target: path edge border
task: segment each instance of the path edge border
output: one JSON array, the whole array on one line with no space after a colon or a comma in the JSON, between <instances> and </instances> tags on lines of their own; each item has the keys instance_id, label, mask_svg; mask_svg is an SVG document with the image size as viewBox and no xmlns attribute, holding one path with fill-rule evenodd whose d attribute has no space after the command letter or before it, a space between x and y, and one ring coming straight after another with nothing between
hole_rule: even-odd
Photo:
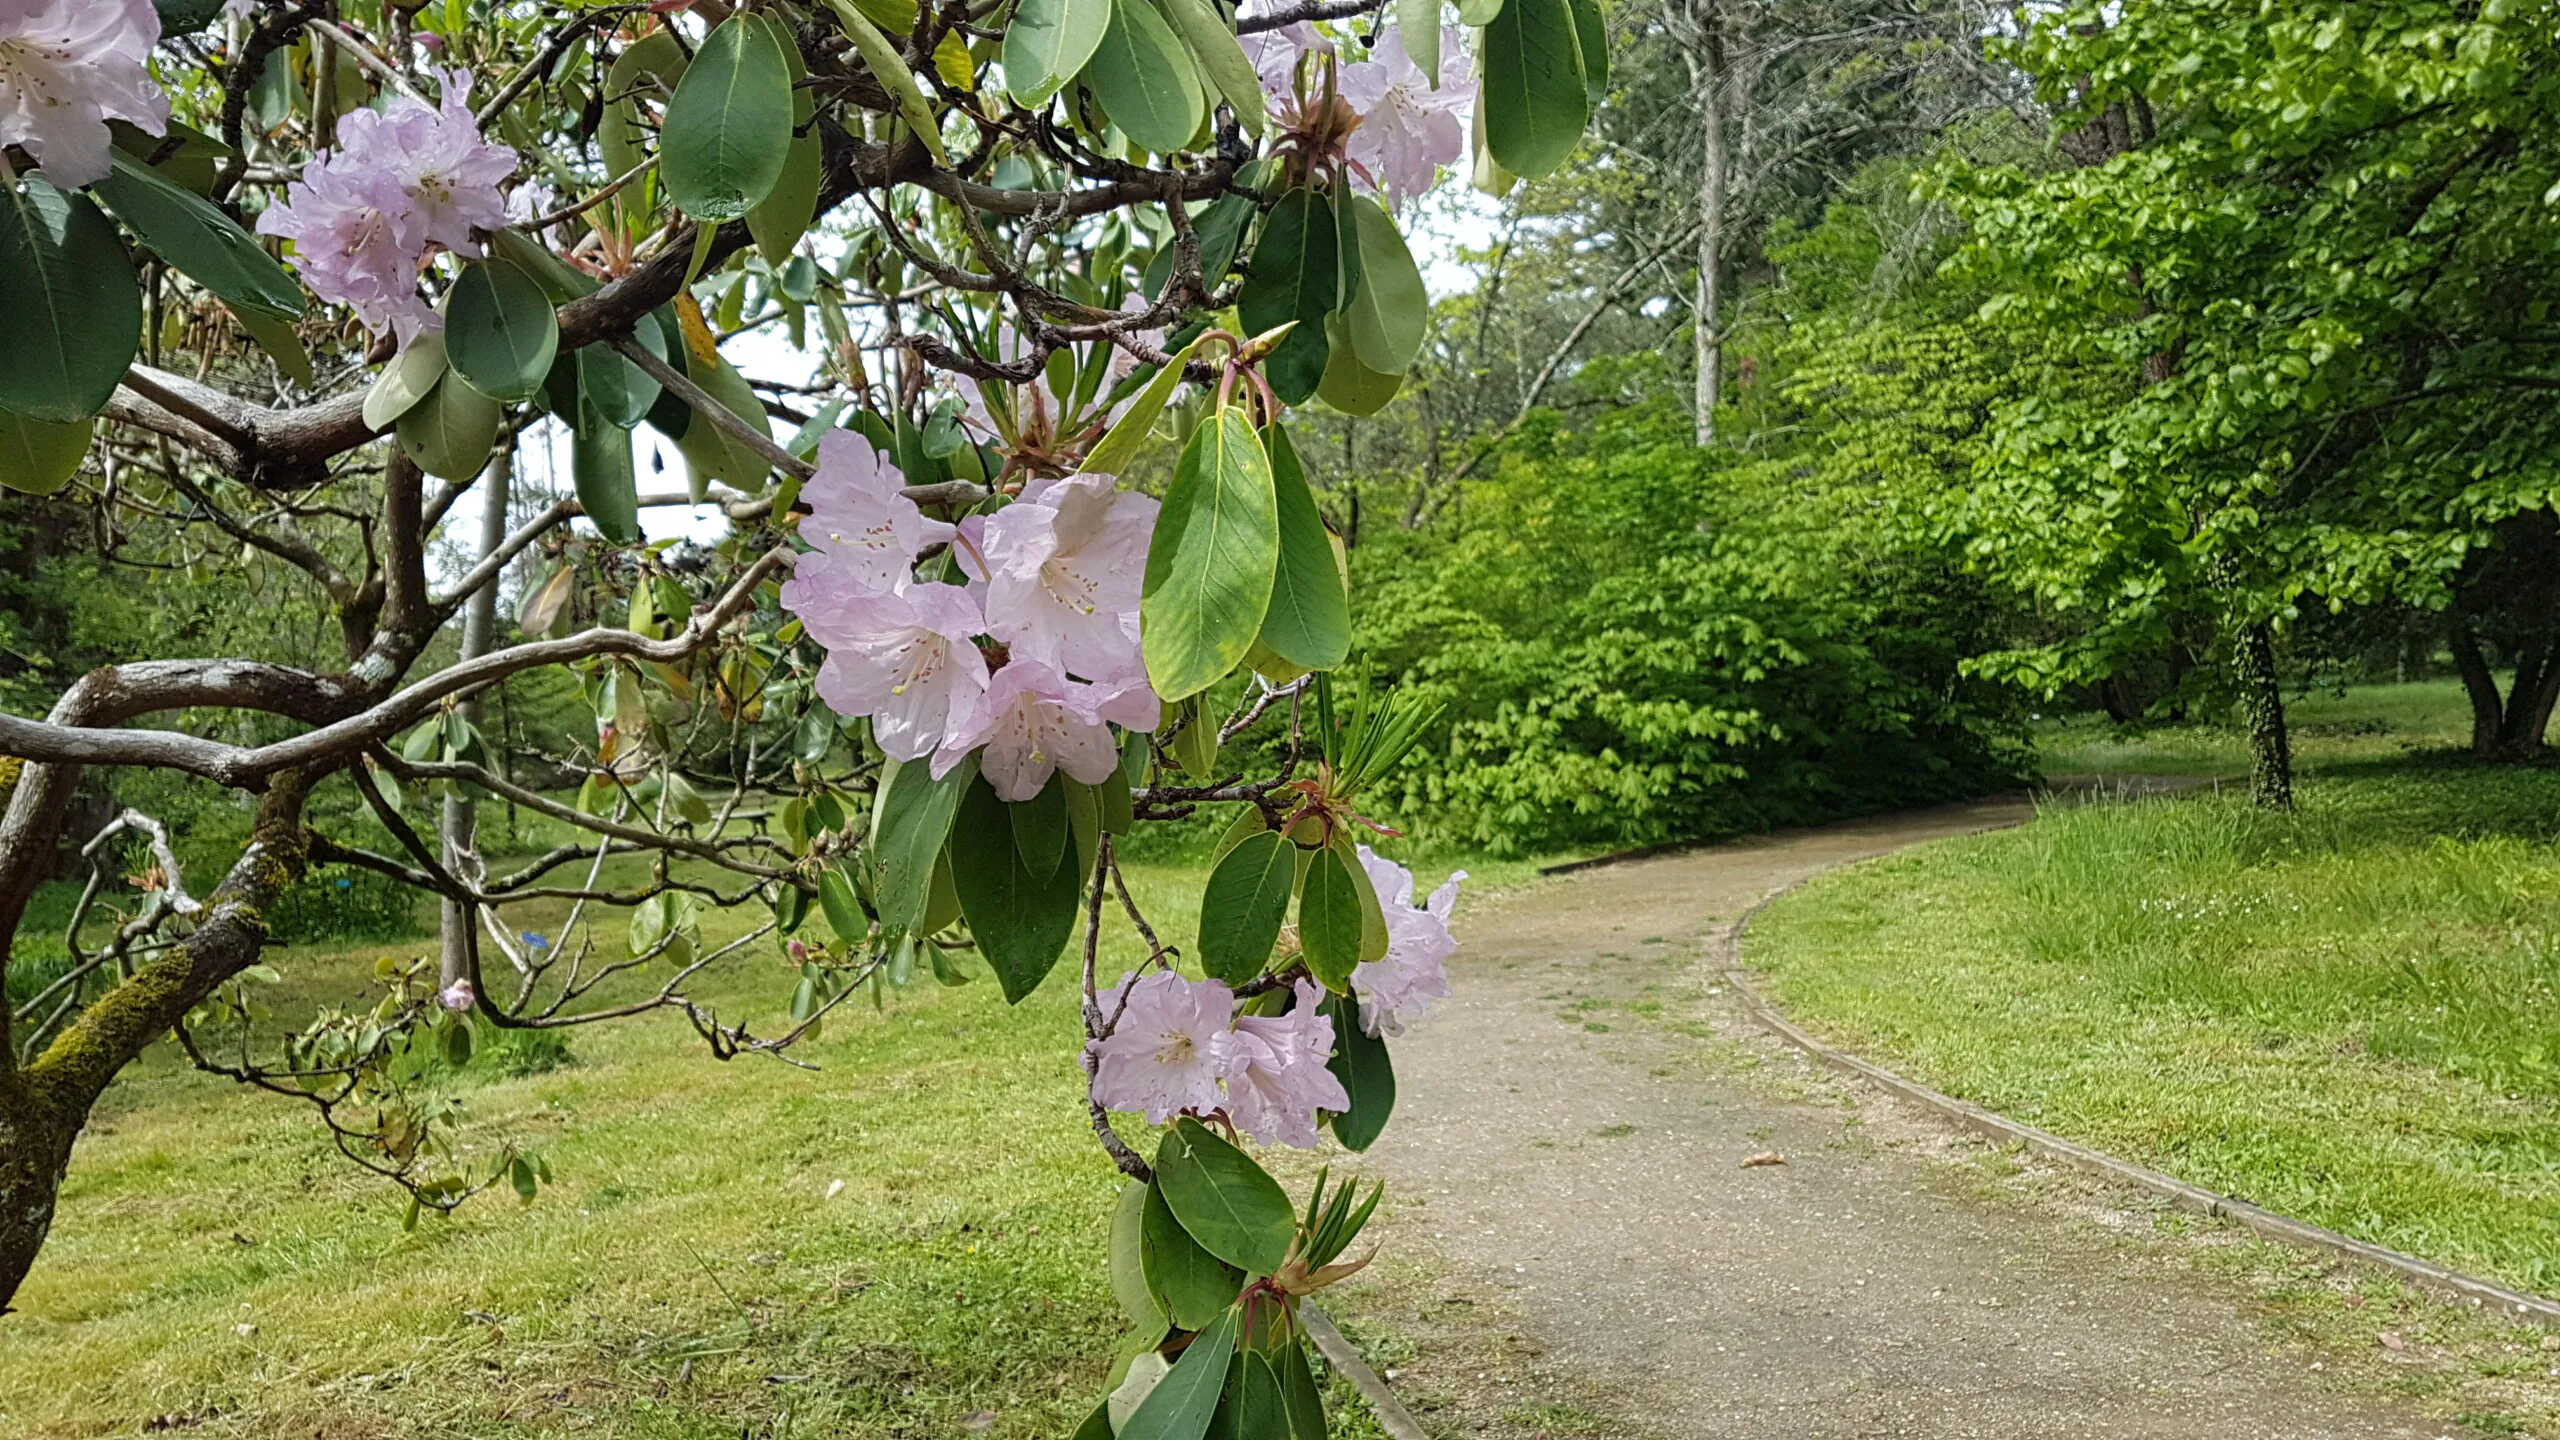
<instances>
[{"instance_id":1,"label":"path edge border","mask_svg":"<svg viewBox=\"0 0 2560 1440\"><path fill-rule=\"evenodd\" d=\"M2442 1295L2509 1318L2560 1329L2560 1301L2520 1291L2221 1194L2075 1142L1944 1093L1825 1043L1782 1016L1760 988L1760 977L1742 966L1740 944L1750 924L1761 912L1815 878L1846 867L1837 864L1766 894L1711 937L1712 962L1751 1021L1830 1068L1862 1079L1986 1139L2018 1145L2039 1156L2111 1182L2159 1196L2180 1209L2228 1220L2268 1239L2368 1264Z\"/></svg>"},{"instance_id":2,"label":"path edge border","mask_svg":"<svg viewBox=\"0 0 2560 1440\"><path fill-rule=\"evenodd\" d=\"M1330 1366L1342 1373L1369 1404L1380 1426L1393 1440L1432 1440L1428 1433L1392 1391L1388 1384L1371 1368L1331 1318L1309 1301L1300 1303L1300 1323Z\"/></svg>"}]
</instances>

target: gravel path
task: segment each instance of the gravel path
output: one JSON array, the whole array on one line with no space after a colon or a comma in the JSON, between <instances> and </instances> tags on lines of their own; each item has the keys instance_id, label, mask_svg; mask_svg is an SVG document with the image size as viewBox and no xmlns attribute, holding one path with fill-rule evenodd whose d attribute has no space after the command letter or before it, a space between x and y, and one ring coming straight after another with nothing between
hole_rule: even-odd
<instances>
[{"instance_id":1,"label":"gravel path","mask_svg":"<svg viewBox=\"0 0 2560 1440\"><path fill-rule=\"evenodd\" d=\"M1681 1028L1680 996L1697 997L1702 938L1766 893L1831 866L2026 818L2023 804L1992 801L1598 868L1462 908L1455 997L1398 1045L1399 1113L1366 1165L1419 1203L1398 1214L1395 1236L1433 1236L1451 1281L1497 1295L1540 1364L1646 1434L1726 1440L1823 1440L1827 1437L2408 1437L2425 1440L2452 1428L2344 1391L2256 1329L2237 1290L2143 1257L2084 1216L1969 1197L1948 1178L1942 1133L1879 1096L1790 1100L1787 1085L1707 1062L1718 1018ZM1669 1007L1660 1021L1630 1023L1628 1005L1652 997ZM1537 1414L1537 1395L1516 1389L1511 1419ZM1791 1076L1794 1061L1772 1055L1767 1067ZM1786 1163L1743 1167L1765 1151Z\"/></svg>"}]
</instances>

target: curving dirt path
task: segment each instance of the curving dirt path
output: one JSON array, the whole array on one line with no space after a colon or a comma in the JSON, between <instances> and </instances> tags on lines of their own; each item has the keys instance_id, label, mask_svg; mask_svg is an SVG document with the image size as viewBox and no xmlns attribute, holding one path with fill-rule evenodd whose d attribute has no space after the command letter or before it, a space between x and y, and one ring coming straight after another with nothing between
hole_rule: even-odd
<instances>
[{"instance_id":1,"label":"curving dirt path","mask_svg":"<svg viewBox=\"0 0 2560 1440\"><path fill-rule=\"evenodd\" d=\"M1594 869L1463 908L1455 997L1398 1045L1399 1113L1366 1165L1411 1199L1392 1227L1398 1237L1430 1235L1450 1268L1438 1288L1481 1292L1520 1332L1512 1369L1418 1377L1445 1390L1507 1386L1493 1409L1458 1403L1433 1428L1757 1440L1869 1437L2231 1437L2236 1440L2439 1436L2452 1427L2348 1393L2260 1332L2237 1290L2145 1256L2085 1216L1982 1199L1950 1177L1944 1132L1875 1095L1787 1098L1798 1060L1764 1047L1738 1052L1763 1073L1737 1073L1730 1017L1676 1024L1699 999L1702 938L1766 893L1831 866L2028 818L2025 803L2006 800L1862 822ZM1759 1152L1783 1154L1785 1165L1741 1166ZM1632 1019L1650 999L1664 1004L1659 1020Z\"/></svg>"}]
</instances>

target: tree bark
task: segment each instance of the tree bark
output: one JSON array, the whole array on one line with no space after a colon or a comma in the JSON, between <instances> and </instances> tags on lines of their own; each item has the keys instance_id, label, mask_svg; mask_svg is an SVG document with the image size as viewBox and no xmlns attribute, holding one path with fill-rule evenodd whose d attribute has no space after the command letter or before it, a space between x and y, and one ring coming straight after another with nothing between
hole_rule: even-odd
<instances>
[{"instance_id":1,"label":"tree bark","mask_svg":"<svg viewBox=\"0 0 2560 1440\"><path fill-rule=\"evenodd\" d=\"M514 457L512 436L507 447L489 464L482 478L482 512L477 560L484 561L503 550L507 537ZM443 800L441 819L442 861L449 872L477 875L476 802L458 789ZM447 898L441 905L440 985L448 987L469 975L472 949L470 931L477 918L472 908ZM473 592L464 610L459 659L469 661L487 653L493 643L498 585L493 581ZM476 729L484 713L479 691L457 706Z\"/></svg>"},{"instance_id":2,"label":"tree bark","mask_svg":"<svg viewBox=\"0 0 2560 1440\"><path fill-rule=\"evenodd\" d=\"M2556 675L2560 675L2560 655L2555 655L2549 640L2529 646L2518 658L2497 737L2497 753L2508 758L2527 758L2540 748L2551 702L2545 698Z\"/></svg>"},{"instance_id":3,"label":"tree bark","mask_svg":"<svg viewBox=\"0 0 2560 1440\"><path fill-rule=\"evenodd\" d=\"M2235 647L2235 661L2243 691L2243 701L2252 749L2251 792L2253 802L2263 809L2289 811L2293 805L2293 769L2280 680L2276 665L2271 624L2259 620L2241 627Z\"/></svg>"},{"instance_id":4,"label":"tree bark","mask_svg":"<svg viewBox=\"0 0 2560 1440\"><path fill-rule=\"evenodd\" d=\"M2449 626L2449 649L2471 705L2473 721L2472 750L2484 758L2494 753L2504 726L2504 705L2495 676L2489 668L2470 616L2457 613Z\"/></svg>"},{"instance_id":5,"label":"tree bark","mask_svg":"<svg viewBox=\"0 0 2560 1440\"><path fill-rule=\"evenodd\" d=\"M1717 409L1720 403L1723 335L1720 324L1721 276L1726 225L1727 153L1723 108L1726 70L1720 0L1695 0L1692 16L1696 32L1688 59L1692 88L1699 115L1702 148L1696 288L1694 301L1695 423L1696 442L1701 448L1715 445Z\"/></svg>"}]
</instances>

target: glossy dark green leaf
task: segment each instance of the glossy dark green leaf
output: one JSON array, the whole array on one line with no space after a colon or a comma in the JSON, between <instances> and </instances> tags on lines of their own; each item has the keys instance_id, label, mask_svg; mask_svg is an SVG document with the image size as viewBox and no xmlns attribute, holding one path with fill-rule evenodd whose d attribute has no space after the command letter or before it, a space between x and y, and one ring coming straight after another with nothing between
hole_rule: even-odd
<instances>
[{"instance_id":1,"label":"glossy dark green leaf","mask_svg":"<svg viewBox=\"0 0 2560 1440\"><path fill-rule=\"evenodd\" d=\"M1385 1040L1366 1034L1360 1024L1356 999L1334 994L1324 1001L1323 1010L1333 1021L1336 1048L1327 1066L1348 1094L1351 1108L1335 1116L1331 1126L1336 1139L1353 1151L1365 1151L1383 1131L1395 1104L1396 1082Z\"/></svg>"},{"instance_id":2,"label":"glossy dark green leaf","mask_svg":"<svg viewBox=\"0 0 2560 1440\"><path fill-rule=\"evenodd\" d=\"M977 775L974 756L959 763L939 779L932 777L927 761L892 762L884 769L868 839L878 874L877 901L884 929L896 934L915 929L923 923L931 903L935 868L951 833L961 798Z\"/></svg>"},{"instance_id":3,"label":"glossy dark green leaf","mask_svg":"<svg viewBox=\"0 0 2560 1440\"><path fill-rule=\"evenodd\" d=\"M1568 0L1575 25L1589 106L1595 114L1607 95L1609 82L1609 61L1605 17L1599 0Z\"/></svg>"},{"instance_id":4,"label":"glossy dark green leaf","mask_svg":"<svg viewBox=\"0 0 2560 1440\"><path fill-rule=\"evenodd\" d=\"M1506 170L1525 179L1539 179L1555 171L1576 149L1589 115L1590 99L1580 55L1580 41L1570 0L1507 0L1483 32L1482 75L1479 99L1487 143L1494 160Z\"/></svg>"},{"instance_id":5,"label":"glossy dark green leaf","mask_svg":"<svg viewBox=\"0 0 2560 1440\"><path fill-rule=\"evenodd\" d=\"M1071 828L1066 789L1071 782L1062 774L1054 775L1046 787L1031 800L1007 803L1016 850L1027 874L1036 881L1047 882L1063 860Z\"/></svg>"},{"instance_id":6,"label":"glossy dark green leaf","mask_svg":"<svg viewBox=\"0 0 2560 1440\"><path fill-rule=\"evenodd\" d=\"M1239 296L1238 313L1247 334L1260 335L1294 320L1298 324L1264 362L1264 376L1280 399L1296 405L1314 394L1325 372L1329 348L1323 320L1339 307L1341 278L1337 222L1326 196L1303 184L1284 194L1271 210L1250 257L1250 272Z\"/></svg>"},{"instance_id":7,"label":"glossy dark green leaf","mask_svg":"<svg viewBox=\"0 0 2560 1440\"><path fill-rule=\"evenodd\" d=\"M575 352L577 393L600 419L627 431L649 416L661 393L659 381L610 346L602 343L588 345ZM633 329L639 345L663 360L663 339L655 326L643 323Z\"/></svg>"},{"instance_id":8,"label":"glossy dark green leaf","mask_svg":"<svg viewBox=\"0 0 2560 1440\"><path fill-rule=\"evenodd\" d=\"M871 928L867 917L862 910L850 879L840 868L829 867L820 877L818 900L830 928L844 945L855 947L867 946Z\"/></svg>"},{"instance_id":9,"label":"glossy dark green leaf","mask_svg":"<svg viewBox=\"0 0 2560 1440\"><path fill-rule=\"evenodd\" d=\"M86 419L68 423L47 422L0 410L0 487L23 494L47 495L62 489L77 472L84 458L94 430L94 420Z\"/></svg>"},{"instance_id":10,"label":"glossy dark green leaf","mask_svg":"<svg viewBox=\"0 0 2560 1440\"><path fill-rule=\"evenodd\" d=\"M1075 928L1081 883L1071 866L1055 865L1047 877L1035 876L1027 868L1015 836L1010 808L984 780L977 780L961 800L951 835L952 874L970 928L1011 1004L1027 998L1053 968Z\"/></svg>"},{"instance_id":11,"label":"glossy dark green leaf","mask_svg":"<svg viewBox=\"0 0 2560 1440\"><path fill-rule=\"evenodd\" d=\"M777 888L771 908L775 918L778 933L788 936L796 932L805 921L811 904L809 895L796 884L782 883Z\"/></svg>"},{"instance_id":12,"label":"glossy dark green leaf","mask_svg":"<svg viewBox=\"0 0 2560 1440\"><path fill-rule=\"evenodd\" d=\"M632 437L630 433L592 414L582 404L572 430L572 475L576 494L589 521L608 542L618 545L636 544L643 537L639 523Z\"/></svg>"},{"instance_id":13,"label":"glossy dark green leaf","mask_svg":"<svg viewBox=\"0 0 2560 1440\"><path fill-rule=\"evenodd\" d=\"M430 331L416 335L387 363L367 391L362 413L368 428L378 431L391 427L397 419L429 396L448 369L442 332Z\"/></svg>"},{"instance_id":14,"label":"glossy dark green leaf","mask_svg":"<svg viewBox=\"0 0 2560 1440\"><path fill-rule=\"evenodd\" d=\"M1328 405L1348 415L1363 416L1376 414L1399 393L1404 377L1399 374L1383 374L1363 365L1352 343L1344 317L1338 314L1327 318L1324 325L1331 341L1326 369L1315 394Z\"/></svg>"},{"instance_id":15,"label":"glossy dark green leaf","mask_svg":"<svg viewBox=\"0 0 2560 1440\"><path fill-rule=\"evenodd\" d=\"M1237 252L1258 211L1252 199L1240 194L1229 194L1206 207L1194 219L1203 284L1214 291L1232 268ZM1142 290L1151 300L1160 297L1171 275L1175 247L1169 243L1159 248L1143 275Z\"/></svg>"},{"instance_id":16,"label":"glossy dark green leaf","mask_svg":"<svg viewBox=\"0 0 2560 1440\"><path fill-rule=\"evenodd\" d=\"M1168 1319L1146 1280L1143 1251L1144 1221L1150 1190L1145 1183L1133 1182L1124 1186L1116 1203L1108 1243L1108 1275L1114 1295L1135 1327L1162 1329Z\"/></svg>"},{"instance_id":17,"label":"glossy dark green leaf","mask_svg":"<svg viewBox=\"0 0 2560 1440\"><path fill-rule=\"evenodd\" d=\"M236 308L259 311L287 321L303 315L306 301L298 283L258 242L216 206L159 174L139 159L116 150L111 173L91 187L94 194L166 262Z\"/></svg>"},{"instance_id":18,"label":"glossy dark green leaf","mask_svg":"<svg viewBox=\"0 0 2560 1440\"><path fill-rule=\"evenodd\" d=\"M734 15L714 29L684 71L669 102L660 139L660 173L669 197L681 211L697 220L716 223L740 220L771 194L784 173L792 141L794 94L787 63L770 25L758 15Z\"/></svg>"},{"instance_id":19,"label":"glossy dark green leaf","mask_svg":"<svg viewBox=\"0 0 2560 1440\"><path fill-rule=\"evenodd\" d=\"M1291 1440L1287 1403L1280 1373L1271 1357L1254 1349L1243 1349L1236 1359L1226 1404L1233 1412L1233 1432L1238 1440Z\"/></svg>"},{"instance_id":20,"label":"glossy dark green leaf","mask_svg":"<svg viewBox=\"0 0 2560 1440\"><path fill-rule=\"evenodd\" d=\"M1259 638L1262 644L1292 664L1308 670L1331 670L1346 659L1351 637L1350 608L1332 543L1286 428L1276 422L1265 428L1265 438L1272 469L1280 542L1274 590Z\"/></svg>"},{"instance_id":21,"label":"glossy dark green leaf","mask_svg":"<svg viewBox=\"0 0 2560 1440\"><path fill-rule=\"evenodd\" d=\"M396 423L399 446L428 474L446 480L468 481L485 467L505 418L504 407L448 373L421 403L409 409Z\"/></svg>"},{"instance_id":22,"label":"glossy dark green leaf","mask_svg":"<svg viewBox=\"0 0 2560 1440\"><path fill-rule=\"evenodd\" d=\"M446 305L445 351L448 364L468 384L490 398L511 404L529 401L540 393L557 352L559 335L555 310L544 288L527 271L501 258L466 263Z\"/></svg>"},{"instance_id":23,"label":"glossy dark green leaf","mask_svg":"<svg viewBox=\"0 0 2560 1440\"><path fill-rule=\"evenodd\" d=\"M750 491L759 490L770 467L769 462L746 442L709 419L693 415L675 440L698 485L715 479ZM694 384L753 429L769 434L769 419L752 387L725 358L688 355L684 371ZM658 411L651 410L653 426Z\"/></svg>"},{"instance_id":24,"label":"glossy dark green leaf","mask_svg":"<svg viewBox=\"0 0 2560 1440\"><path fill-rule=\"evenodd\" d=\"M792 134L781 173L767 196L747 214L746 224L769 265L788 270L795 261L807 262L793 253L813 221L824 178L823 141L814 122L816 111L815 91L799 85L806 77L805 64L788 26L769 13L762 18L772 30L792 85ZM805 304L812 298L811 285L794 286L786 280L783 291L794 301Z\"/></svg>"},{"instance_id":25,"label":"glossy dark green leaf","mask_svg":"<svg viewBox=\"0 0 2560 1440\"><path fill-rule=\"evenodd\" d=\"M1208 1253L1253 1275L1268 1276L1284 1263L1296 1232L1295 1214L1282 1187L1239 1148L1190 1117L1182 1117L1162 1140L1156 1160L1157 1187L1184 1228Z\"/></svg>"},{"instance_id":26,"label":"glossy dark green leaf","mask_svg":"<svg viewBox=\"0 0 2560 1440\"><path fill-rule=\"evenodd\" d=\"M1296 874L1295 847L1276 832L1265 829L1244 837L1218 861L1202 891L1197 955L1205 973L1212 978L1238 984L1258 976L1268 960L1286 915Z\"/></svg>"},{"instance_id":27,"label":"glossy dark green leaf","mask_svg":"<svg viewBox=\"0 0 2560 1440\"><path fill-rule=\"evenodd\" d=\"M76 423L102 411L139 350L144 308L132 261L113 225L85 195L59 190L39 175L27 175L13 188L0 188L0 332L8 347L6 363L0 365L0 408L26 418L60 424Z\"/></svg>"},{"instance_id":28,"label":"glossy dark green leaf","mask_svg":"<svg viewBox=\"0 0 2560 1440\"><path fill-rule=\"evenodd\" d=\"M1149 675L1160 697L1174 702L1197 694L1231 671L1251 648L1268 607L1279 558L1278 519L1269 460L1242 407L1229 406L1198 427L1181 456L1156 525L1145 569L1141 616L1142 650Z\"/></svg>"},{"instance_id":29,"label":"glossy dark green leaf","mask_svg":"<svg viewBox=\"0 0 2560 1440\"><path fill-rule=\"evenodd\" d=\"M1088 64L1111 22L1112 0L1023 0L1005 30L1001 53L1007 91L1017 103L1033 111L1041 108Z\"/></svg>"},{"instance_id":30,"label":"glossy dark green leaf","mask_svg":"<svg viewBox=\"0 0 2560 1440\"><path fill-rule=\"evenodd\" d=\"M1141 1273L1150 1298L1178 1328L1197 1331L1212 1323L1234 1303L1245 1281L1244 1272L1210 1254L1191 1236L1163 1199L1160 1189L1150 1186L1141 1200L1139 1222Z\"/></svg>"},{"instance_id":31,"label":"glossy dark green leaf","mask_svg":"<svg viewBox=\"0 0 2560 1440\"><path fill-rule=\"evenodd\" d=\"M1073 1433L1069 1440L1114 1440L1114 1432L1112 1427L1107 1403L1098 1404Z\"/></svg>"},{"instance_id":32,"label":"glossy dark green leaf","mask_svg":"<svg viewBox=\"0 0 2560 1440\"><path fill-rule=\"evenodd\" d=\"M1313 977L1337 993L1347 987L1352 970L1361 962L1362 918L1358 882L1339 850L1329 846L1313 855L1303 884L1299 914L1299 934L1303 956Z\"/></svg>"},{"instance_id":33,"label":"glossy dark green leaf","mask_svg":"<svg viewBox=\"0 0 2560 1440\"><path fill-rule=\"evenodd\" d=\"M1208 0L1154 0L1200 73L1228 104L1244 134L1257 138L1265 127L1266 100L1252 61L1245 54L1228 19Z\"/></svg>"},{"instance_id":34,"label":"glossy dark green leaf","mask_svg":"<svg viewBox=\"0 0 2560 1440\"><path fill-rule=\"evenodd\" d=\"M1287 1440L1330 1440L1320 1391L1307 1360L1303 1341L1292 1341L1279 1352L1279 1369L1288 1421Z\"/></svg>"},{"instance_id":35,"label":"glossy dark green leaf","mask_svg":"<svg viewBox=\"0 0 2560 1440\"><path fill-rule=\"evenodd\" d=\"M1360 288L1344 313L1352 344L1363 365L1382 374L1400 374L1409 369L1421 350L1428 328L1430 299L1419 270L1392 219L1372 199L1354 195L1348 202L1360 258Z\"/></svg>"},{"instance_id":36,"label":"glossy dark green leaf","mask_svg":"<svg viewBox=\"0 0 2560 1440\"><path fill-rule=\"evenodd\" d=\"M1236 1346L1237 1314L1232 1308L1194 1338L1178 1360L1118 1432L1118 1440L1202 1440L1219 1403Z\"/></svg>"},{"instance_id":37,"label":"glossy dark green leaf","mask_svg":"<svg viewBox=\"0 0 2560 1440\"><path fill-rule=\"evenodd\" d=\"M1111 22L1081 75L1113 122L1136 143L1161 154L1185 150L1206 115L1194 61L1151 0L1113 0Z\"/></svg>"}]
</instances>

